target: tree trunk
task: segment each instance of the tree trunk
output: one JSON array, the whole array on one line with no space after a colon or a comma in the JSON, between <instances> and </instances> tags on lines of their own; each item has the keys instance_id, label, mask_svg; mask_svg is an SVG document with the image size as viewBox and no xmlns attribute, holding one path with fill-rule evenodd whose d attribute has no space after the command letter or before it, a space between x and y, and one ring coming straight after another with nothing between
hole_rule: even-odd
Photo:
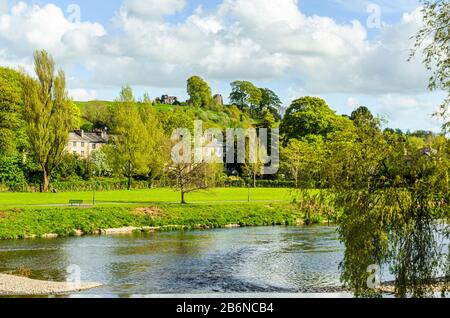
<instances>
[{"instance_id":1,"label":"tree trunk","mask_svg":"<svg viewBox=\"0 0 450 318\"><path fill-rule=\"evenodd\" d=\"M49 178L48 173L46 168L44 168L42 172L41 178L40 191L41 192L48 192L49 188Z\"/></svg>"},{"instance_id":2,"label":"tree trunk","mask_svg":"<svg viewBox=\"0 0 450 318\"><path fill-rule=\"evenodd\" d=\"M253 173L253 188L256 188L256 173Z\"/></svg>"},{"instance_id":3,"label":"tree trunk","mask_svg":"<svg viewBox=\"0 0 450 318\"><path fill-rule=\"evenodd\" d=\"M181 191L181 204L186 204L185 197L185 192L183 191Z\"/></svg>"},{"instance_id":4,"label":"tree trunk","mask_svg":"<svg viewBox=\"0 0 450 318\"><path fill-rule=\"evenodd\" d=\"M128 162L128 191L131 190L132 176L132 163L130 162Z\"/></svg>"}]
</instances>

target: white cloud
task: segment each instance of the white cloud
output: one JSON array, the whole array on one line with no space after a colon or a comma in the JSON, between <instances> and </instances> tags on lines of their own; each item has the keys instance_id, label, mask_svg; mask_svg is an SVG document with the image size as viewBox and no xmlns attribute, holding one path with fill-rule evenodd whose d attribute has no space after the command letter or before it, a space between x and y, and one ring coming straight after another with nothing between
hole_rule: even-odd
<instances>
[{"instance_id":1,"label":"white cloud","mask_svg":"<svg viewBox=\"0 0 450 318\"><path fill-rule=\"evenodd\" d=\"M346 104L349 109L355 109L361 105L360 101L356 98L352 97L349 97L347 100Z\"/></svg>"},{"instance_id":2,"label":"white cloud","mask_svg":"<svg viewBox=\"0 0 450 318\"><path fill-rule=\"evenodd\" d=\"M421 63L406 65L407 52L405 48L410 47L409 37L417 29L418 13L405 16L399 25L384 27L378 42L368 41L365 28L357 21L347 24L339 24L329 17L306 16L299 10L297 0L224 0L216 9L207 13L200 7L183 21L173 24L151 17L161 17L181 11L185 5L185 0L153 0L147 1L125 0L119 13L115 18L116 25L124 31L123 35L108 36L102 25L95 23L70 23L64 16L60 8L54 5L30 6L22 2L13 7L10 15L3 15L0 21L0 42L8 48L6 54L24 57L37 47L46 49L63 62L74 61L82 63L92 72L95 80L104 84L117 85L119 81L143 85L162 85L181 86L190 74L200 74L211 79L282 79L289 75L305 77L307 90L313 92L350 92L356 90L360 93L423 89L425 79Z\"/></svg>"},{"instance_id":3,"label":"white cloud","mask_svg":"<svg viewBox=\"0 0 450 318\"><path fill-rule=\"evenodd\" d=\"M146 1L138 0L125 0L123 4L122 9L123 13L132 16L149 19L160 18L165 16L172 15L179 11L183 9L185 5L185 0L144 0Z\"/></svg>"},{"instance_id":4,"label":"white cloud","mask_svg":"<svg viewBox=\"0 0 450 318\"><path fill-rule=\"evenodd\" d=\"M336 66L329 78L325 78L319 73L311 73L310 89L317 91L337 91L347 93L356 92L373 94L392 93L422 93L426 91L428 75L419 57L408 62L410 51L414 43L412 38L418 30L421 24L421 14L419 8L408 14L404 14L400 22L394 25L387 25L382 28L380 35L376 40L366 41L367 45L365 51L358 55L348 56L348 60L342 64Z\"/></svg>"},{"instance_id":5,"label":"white cloud","mask_svg":"<svg viewBox=\"0 0 450 318\"><path fill-rule=\"evenodd\" d=\"M394 0L396 1L388 0L333 0L334 3L340 7L352 12L367 12L367 9L369 6L374 4L380 6L382 15L383 13L406 12L411 11L415 9L419 5L419 1L411 0Z\"/></svg>"},{"instance_id":6,"label":"white cloud","mask_svg":"<svg viewBox=\"0 0 450 318\"><path fill-rule=\"evenodd\" d=\"M397 126L401 123L407 127L414 122L416 126L420 125L424 129L438 132L442 124L442 121L432 115L437 111L438 104L435 100L431 100L427 97L423 96L415 96L399 94L386 94L378 98L378 111L391 122L397 124Z\"/></svg>"},{"instance_id":7,"label":"white cloud","mask_svg":"<svg viewBox=\"0 0 450 318\"><path fill-rule=\"evenodd\" d=\"M393 96L397 94L420 94L425 92L427 76L419 58L411 62L406 62L412 43L410 38L419 28L421 17L419 9L404 15L399 23L392 25L384 25L377 39L369 39L365 27L359 22L339 23L329 17L307 16L301 11L297 0L223 0L216 8L205 10L200 6L177 23L171 23L163 18L185 9L185 0L125 0L113 20L119 31L109 35L101 24L87 22L77 23L69 22L59 7L49 4L44 6L28 5L22 2L13 6L11 12L0 17L0 63L5 64L22 63L31 66L32 50L45 48L54 56L58 63L69 70L77 64L90 74L83 81L82 87L118 87L125 84L144 86L183 88L187 77L196 73L210 81L228 81L240 79L277 82L286 88L283 100L296 98L305 92L314 96L337 93L350 95L369 94L376 96ZM75 98L92 99L95 92L88 89L71 91ZM402 100L403 109L414 109L414 104ZM390 106L395 102L386 97L380 102ZM348 103L352 104L357 101L349 99Z\"/></svg>"},{"instance_id":8,"label":"white cloud","mask_svg":"<svg viewBox=\"0 0 450 318\"><path fill-rule=\"evenodd\" d=\"M97 92L94 90L85 89L79 88L81 89L69 89L68 95L74 100L79 101L91 101L97 99Z\"/></svg>"},{"instance_id":9,"label":"white cloud","mask_svg":"<svg viewBox=\"0 0 450 318\"><path fill-rule=\"evenodd\" d=\"M101 38L107 34L101 24L85 22L81 23L69 22L65 17L60 8L52 4L48 4L44 6L30 5L20 2L11 8L10 14L5 14L0 16L0 47L5 48L2 54L12 60L23 59L27 59L28 64L31 59L33 51L37 49L44 49L48 51L58 60L62 63L74 58L81 58L86 57L97 49Z\"/></svg>"}]
</instances>

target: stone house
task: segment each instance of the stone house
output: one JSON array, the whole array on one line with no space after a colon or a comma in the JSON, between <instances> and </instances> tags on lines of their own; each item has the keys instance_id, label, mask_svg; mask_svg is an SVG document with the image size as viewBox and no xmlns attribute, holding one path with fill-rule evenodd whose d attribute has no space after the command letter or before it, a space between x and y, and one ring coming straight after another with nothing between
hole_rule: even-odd
<instances>
[{"instance_id":1,"label":"stone house","mask_svg":"<svg viewBox=\"0 0 450 318\"><path fill-rule=\"evenodd\" d=\"M69 133L69 140L65 150L68 152L77 155L84 159L89 158L94 151L99 149L107 143L109 138L106 130L96 129L90 133L85 132L82 130L76 130L73 132Z\"/></svg>"},{"instance_id":2,"label":"stone house","mask_svg":"<svg viewBox=\"0 0 450 318\"><path fill-rule=\"evenodd\" d=\"M170 105L174 105L178 103L178 101L177 97L174 96L164 95L159 99L159 102L162 104Z\"/></svg>"}]
</instances>

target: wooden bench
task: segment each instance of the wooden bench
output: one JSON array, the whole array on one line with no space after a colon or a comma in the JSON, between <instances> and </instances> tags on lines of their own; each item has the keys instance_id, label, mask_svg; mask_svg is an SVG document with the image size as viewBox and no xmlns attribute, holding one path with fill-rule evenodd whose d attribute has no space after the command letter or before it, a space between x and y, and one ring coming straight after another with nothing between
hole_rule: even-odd
<instances>
[{"instance_id":1,"label":"wooden bench","mask_svg":"<svg viewBox=\"0 0 450 318\"><path fill-rule=\"evenodd\" d=\"M76 205L80 206L85 202L82 200L69 200L69 204L72 206Z\"/></svg>"}]
</instances>

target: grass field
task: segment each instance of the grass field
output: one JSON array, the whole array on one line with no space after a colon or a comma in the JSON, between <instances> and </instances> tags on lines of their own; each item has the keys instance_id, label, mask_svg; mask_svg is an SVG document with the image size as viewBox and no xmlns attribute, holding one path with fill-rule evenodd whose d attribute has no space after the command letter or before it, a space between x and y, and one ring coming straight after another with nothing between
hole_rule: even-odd
<instances>
[{"instance_id":1,"label":"grass field","mask_svg":"<svg viewBox=\"0 0 450 318\"><path fill-rule=\"evenodd\" d=\"M104 206L139 205L171 203L179 203L180 199L180 193L171 189L151 189L147 190L117 191L95 192L96 205ZM58 205L68 204L70 200L84 200L84 204L92 204L93 192L72 192L50 193L16 193L4 192L0 194L0 208L8 208L45 205ZM215 202L219 203L248 202L248 189L240 188L218 188L213 190L191 193L186 195L187 203L210 203ZM287 189L271 188L258 188L254 189L250 189L250 198L251 202L286 202L291 201L290 197L291 190Z\"/></svg>"},{"instance_id":2,"label":"grass field","mask_svg":"<svg viewBox=\"0 0 450 318\"><path fill-rule=\"evenodd\" d=\"M23 238L31 236L39 237L48 234L56 234L60 236L71 236L79 229L86 234L97 233L99 229L105 229L127 227L140 227L144 226L159 227L163 230L169 230L215 228L220 228L230 224L236 224L243 226L295 225L305 217L294 205L286 203L260 203L244 204L230 203L228 204L193 204L184 206L180 204L158 205L157 207L135 208L129 206L113 207L78 208L63 207L39 209L33 208L10 209L0 213L0 240Z\"/></svg>"}]
</instances>

